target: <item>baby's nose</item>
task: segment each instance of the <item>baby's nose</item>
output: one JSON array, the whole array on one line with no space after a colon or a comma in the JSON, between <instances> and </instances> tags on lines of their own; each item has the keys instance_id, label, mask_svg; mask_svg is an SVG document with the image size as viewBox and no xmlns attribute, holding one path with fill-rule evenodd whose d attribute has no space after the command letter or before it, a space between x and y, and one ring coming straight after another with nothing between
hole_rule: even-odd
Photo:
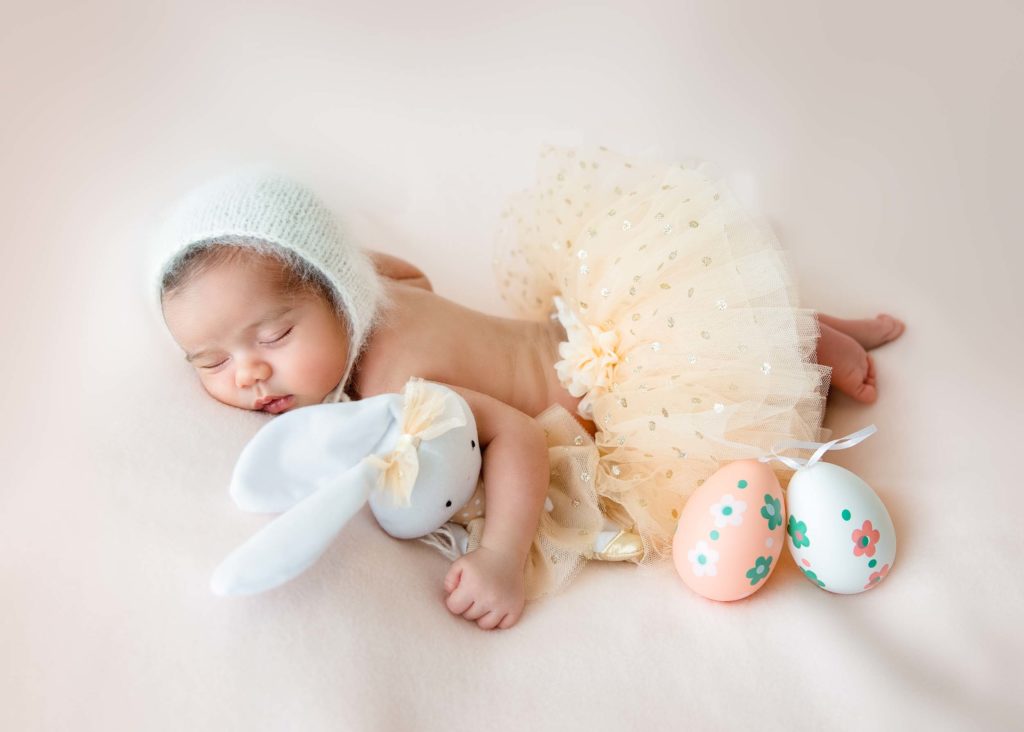
<instances>
[{"instance_id":1,"label":"baby's nose","mask_svg":"<svg viewBox=\"0 0 1024 732\"><path fill-rule=\"evenodd\" d=\"M248 387L257 381L267 380L270 374L270 366L264 361L240 364L236 370L236 385L240 388Z\"/></svg>"}]
</instances>

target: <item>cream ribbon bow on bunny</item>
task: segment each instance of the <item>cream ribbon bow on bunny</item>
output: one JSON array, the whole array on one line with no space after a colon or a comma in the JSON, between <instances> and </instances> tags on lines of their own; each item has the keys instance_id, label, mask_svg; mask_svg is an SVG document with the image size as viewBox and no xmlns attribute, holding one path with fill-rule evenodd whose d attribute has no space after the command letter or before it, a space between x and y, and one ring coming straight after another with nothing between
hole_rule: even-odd
<instances>
[{"instance_id":1,"label":"cream ribbon bow on bunny","mask_svg":"<svg viewBox=\"0 0 1024 732\"><path fill-rule=\"evenodd\" d=\"M425 388L423 380L409 382L405 389L401 428L402 432L394 449L386 455L371 455L366 458L370 464L380 469L377 485L378 490L391 497L396 505L409 506L412 488L419 473L418 450L423 440L431 440L453 429L465 426L465 417L457 414L445 417L445 400L449 396L441 392Z\"/></svg>"},{"instance_id":2,"label":"cream ribbon bow on bunny","mask_svg":"<svg viewBox=\"0 0 1024 732\"><path fill-rule=\"evenodd\" d=\"M301 574L323 554L346 524L367 502L380 527L393 537L404 539L423 537L436 531L469 501L477 486L482 460L475 420L465 399L448 387L414 378L406 384L403 395L385 394L356 401L315 405L296 409L273 418L247 443L235 466L230 492L237 505L246 511L282 513L223 560L211 578L211 590L218 595L253 594L275 587Z\"/></svg>"}]
</instances>

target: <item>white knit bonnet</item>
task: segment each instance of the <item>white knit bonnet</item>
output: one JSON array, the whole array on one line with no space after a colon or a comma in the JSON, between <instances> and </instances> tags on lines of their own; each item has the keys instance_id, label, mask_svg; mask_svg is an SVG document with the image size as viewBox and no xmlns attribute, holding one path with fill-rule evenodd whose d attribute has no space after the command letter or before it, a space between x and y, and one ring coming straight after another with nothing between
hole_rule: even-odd
<instances>
[{"instance_id":1,"label":"white knit bonnet","mask_svg":"<svg viewBox=\"0 0 1024 732\"><path fill-rule=\"evenodd\" d=\"M266 249L268 244L291 251L319 271L330 285L349 330L349 353L344 376L325 402L349 400L344 392L356 362L376 322L384 298L381 282L368 256L344 235L331 212L311 191L266 165L255 165L204 183L183 196L164 215L154 242L152 267L155 277L153 288L158 313L162 312L160 299L163 278L189 248L219 243Z\"/></svg>"}]
</instances>

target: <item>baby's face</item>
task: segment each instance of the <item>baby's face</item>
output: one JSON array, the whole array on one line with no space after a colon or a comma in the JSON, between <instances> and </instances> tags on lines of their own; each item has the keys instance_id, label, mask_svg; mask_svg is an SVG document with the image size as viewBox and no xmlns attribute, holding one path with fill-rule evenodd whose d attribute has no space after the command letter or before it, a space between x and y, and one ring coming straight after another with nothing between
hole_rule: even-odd
<instances>
[{"instance_id":1,"label":"baby's face","mask_svg":"<svg viewBox=\"0 0 1024 732\"><path fill-rule=\"evenodd\" d=\"M171 333L198 374L204 389L219 402L249 410L263 409L274 414L319 403L338 385L344 375L348 352L347 330L329 304L317 297L280 294L264 263L225 263L204 272L164 302L164 319ZM272 396L284 399L267 402Z\"/></svg>"}]
</instances>

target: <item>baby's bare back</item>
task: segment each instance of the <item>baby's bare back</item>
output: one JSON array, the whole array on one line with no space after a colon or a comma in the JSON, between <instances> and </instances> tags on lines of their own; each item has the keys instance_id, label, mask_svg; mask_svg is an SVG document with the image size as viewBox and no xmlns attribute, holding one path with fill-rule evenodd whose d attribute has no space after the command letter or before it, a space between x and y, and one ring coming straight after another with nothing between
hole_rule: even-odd
<instances>
[{"instance_id":1,"label":"baby's bare back","mask_svg":"<svg viewBox=\"0 0 1024 732\"><path fill-rule=\"evenodd\" d=\"M554 371L558 341L565 336L556 321L538 322L495 317L464 307L429 290L385 278L385 286L393 304L386 311L383 324L372 334L354 376L354 388L359 397L399 392L409 378L416 376L465 388L491 396L531 416L536 416L553 403L560 403L574 414L578 401L562 388Z\"/></svg>"}]
</instances>

